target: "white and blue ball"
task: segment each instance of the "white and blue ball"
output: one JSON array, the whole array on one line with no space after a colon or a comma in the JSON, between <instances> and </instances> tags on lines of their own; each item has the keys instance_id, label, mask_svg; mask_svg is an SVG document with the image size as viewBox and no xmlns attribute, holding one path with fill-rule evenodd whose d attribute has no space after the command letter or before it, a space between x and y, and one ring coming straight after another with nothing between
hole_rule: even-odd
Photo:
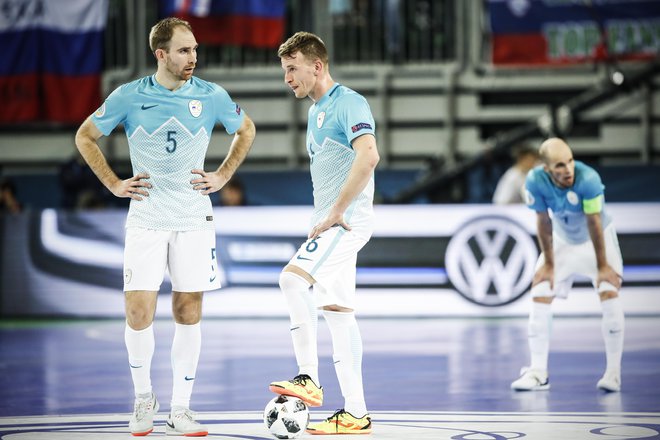
<instances>
[{"instance_id":1,"label":"white and blue ball","mask_svg":"<svg viewBox=\"0 0 660 440\"><path fill-rule=\"evenodd\" d=\"M292 439L300 437L305 431L308 425L310 418L309 411L306 405L301 399L290 396L280 395L269 401L264 410L263 419L266 427L275 438L282 439Z\"/></svg>"}]
</instances>

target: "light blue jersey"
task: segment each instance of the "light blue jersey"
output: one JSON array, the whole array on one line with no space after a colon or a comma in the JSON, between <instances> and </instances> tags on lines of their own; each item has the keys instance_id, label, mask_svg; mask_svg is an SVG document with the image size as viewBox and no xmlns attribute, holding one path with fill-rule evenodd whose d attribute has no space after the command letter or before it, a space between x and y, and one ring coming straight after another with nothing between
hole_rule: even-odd
<instances>
[{"instance_id":1,"label":"light blue jersey","mask_svg":"<svg viewBox=\"0 0 660 440\"><path fill-rule=\"evenodd\" d=\"M355 157L351 142L358 137L366 134L375 135L375 123L366 99L354 91L339 84L335 84L320 100L311 106L308 113L307 140L306 145L310 160L310 171L313 185L314 211L312 218L312 227L326 217L337 198L346 181ZM356 234L363 235L368 239L373 229L373 213L374 179L373 175L364 189L352 202L345 213L344 218Z\"/></svg>"},{"instance_id":2,"label":"light blue jersey","mask_svg":"<svg viewBox=\"0 0 660 440\"><path fill-rule=\"evenodd\" d=\"M545 172L542 165L536 167L529 172L526 179L526 195L528 207L538 212L546 212L549 208L552 213L552 219L553 231L569 243L576 244L584 243L590 239L586 218L585 209L589 212L590 208L585 208L585 202L590 206L598 205L604 230L611 222L611 218L605 210L604 193L604 186L598 173L592 168L580 161L575 161L575 174L573 186L569 188L560 188L553 183L549 174ZM595 204L588 201L601 198L602 202Z\"/></svg>"},{"instance_id":3,"label":"light blue jersey","mask_svg":"<svg viewBox=\"0 0 660 440\"><path fill-rule=\"evenodd\" d=\"M216 123L221 123L229 134L235 133L241 126L244 114L223 88L215 84L193 77L176 90L171 91L160 85L153 75L126 84L115 89L92 117L92 121L104 135L108 136L118 124L123 124L128 139L130 156L134 175L147 172L150 176L149 181L153 186L149 191L149 196L140 201L131 200L126 226L172 231L213 229L213 211L209 196L194 190L190 181L201 176L190 173L194 169L203 169L211 134Z\"/></svg>"}]
</instances>

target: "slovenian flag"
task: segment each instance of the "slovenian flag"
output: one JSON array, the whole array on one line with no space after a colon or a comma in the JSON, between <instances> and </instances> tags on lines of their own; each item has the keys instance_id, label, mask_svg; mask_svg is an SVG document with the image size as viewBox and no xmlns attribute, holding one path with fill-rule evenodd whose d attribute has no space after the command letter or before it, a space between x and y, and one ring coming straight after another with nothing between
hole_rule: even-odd
<instances>
[{"instance_id":1,"label":"slovenian flag","mask_svg":"<svg viewBox=\"0 0 660 440\"><path fill-rule=\"evenodd\" d=\"M230 45L260 48L274 48L279 46L283 40L285 24L286 0L161 0L161 17L174 16L187 20L191 24L196 38L199 43L218 45Z\"/></svg>"},{"instance_id":2,"label":"slovenian flag","mask_svg":"<svg viewBox=\"0 0 660 440\"><path fill-rule=\"evenodd\" d=\"M107 16L107 0L25 0L18 2L4 2L0 20L0 45L4 52L0 66L0 94L2 101L0 108L0 123L47 121L63 123L80 123L99 106L101 99L100 82L103 64L103 37Z\"/></svg>"},{"instance_id":3,"label":"slovenian flag","mask_svg":"<svg viewBox=\"0 0 660 440\"><path fill-rule=\"evenodd\" d=\"M654 0L562 1L528 0L488 0L487 7L492 35L492 60L495 65L562 65L611 59L624 60L645 60L655 58L660 52L660 39L657 34L660 27L660 1Z\"/></svg>"}]
</instances>

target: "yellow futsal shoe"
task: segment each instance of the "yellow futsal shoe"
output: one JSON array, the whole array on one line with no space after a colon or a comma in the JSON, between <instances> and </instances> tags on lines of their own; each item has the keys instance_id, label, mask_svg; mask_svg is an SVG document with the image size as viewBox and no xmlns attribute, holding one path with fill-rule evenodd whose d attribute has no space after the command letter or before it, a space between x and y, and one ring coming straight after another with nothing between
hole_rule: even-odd
<instances>
[{"instance_id":1,"label":"yellow futsal shoe","mask_svg":"<svg viewBox=\"0 0 660 440\"><path fill-rule=\"evenodd\" d=\"M326 435L349 434L371 434L371 419L368 414L361 418L357 418L343 409L339 409L331 416L322 422L309 424L307 428L307 432L314 435Z\"/></svg>"},{"instance_id":2,"label":"yellow futsal shoe","mask_svg":"<svg viewBox=\"0 0 660 440\"><path fill-rule=\"evenodd\" d=\"M323 399L323 391L322 387L318 387L308 374L301 374L288 381L272 382L269 387L270 391L278 394L296 397L302 399L309 407L318 407L322 405Z\"/></svg>"}]
</instances>

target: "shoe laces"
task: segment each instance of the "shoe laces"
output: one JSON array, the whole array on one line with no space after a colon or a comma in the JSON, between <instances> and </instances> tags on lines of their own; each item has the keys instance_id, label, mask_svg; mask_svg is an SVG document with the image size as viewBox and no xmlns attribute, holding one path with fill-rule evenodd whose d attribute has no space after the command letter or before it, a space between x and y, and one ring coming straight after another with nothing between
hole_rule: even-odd
<instances>
[{"instance_id":1,"label":"shoe laces","mask_svg":"<svg viewBox=\"0 0 660 440\"><path fill-rule=\"evenodd\" d=\"M191 422L195 422L194 418L195 414L189 409L178 409L180 410L175 410L172 415L173 420L174 419L186 419Z\"/></svg>"},{"instance_id":2,"label":"shoe laces","mask_svg":"<svg viewBox=\"0 0 660 440\"><path fill-rule=\"evenodd\" d=\"M344 413L345 415L346 413L346 412L344 408L342 408L337 410L336 410L334 414L327 419L325 419L329 422L334 421L336 424Z\"/></svg>"},{"instance_id":3,"label":"shoe laces","mask_svg":"<svg viewBox=\"0 0 660 440\"><path fill-rule=\"evenodd\" d=\"M312 380L310 376L305 374L302 374L295 376L293 380L291 381L293 384L305 386L308 380Z\"/></svg>"},{"instance_id":4,"label":"shoe laces","mask_svg":"<svg viewBox=\"0 0 660 440\"><path fill-rule=\"evenodd\" d=\"M134 410L136 418L139 421L143 419L149 411L150 412L153 408L153 396L146 399L137 399L134 406Z\"/></svg>"}]
</instances>

